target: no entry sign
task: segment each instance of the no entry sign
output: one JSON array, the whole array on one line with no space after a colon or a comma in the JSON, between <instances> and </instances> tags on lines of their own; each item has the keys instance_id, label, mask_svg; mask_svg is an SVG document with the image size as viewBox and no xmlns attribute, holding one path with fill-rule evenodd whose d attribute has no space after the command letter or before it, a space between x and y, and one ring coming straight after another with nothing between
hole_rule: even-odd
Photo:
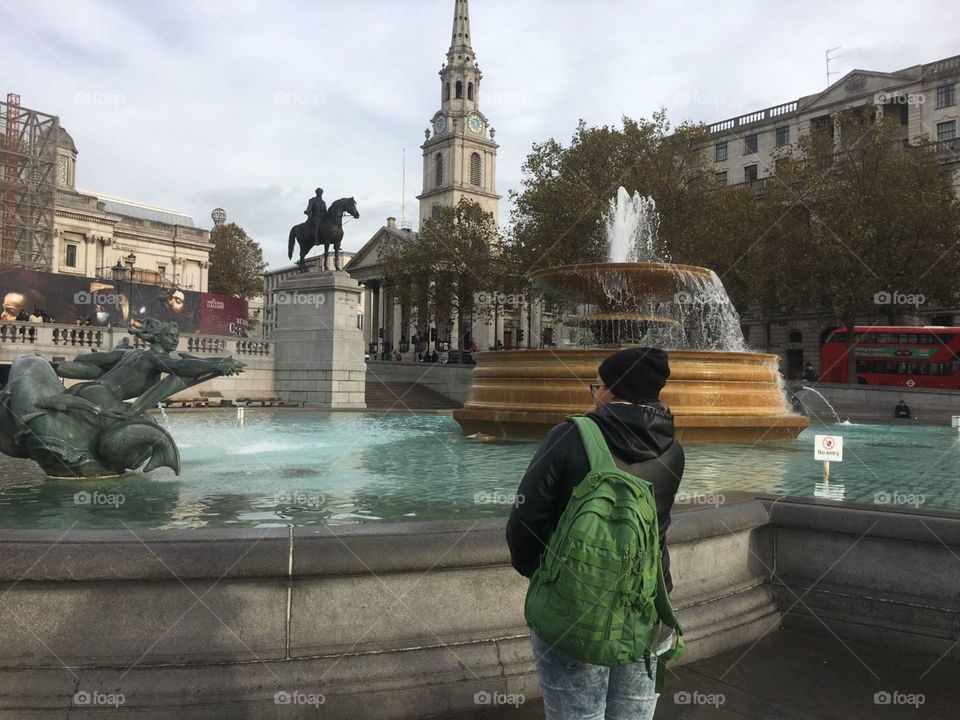
<instances>
[{"instance_id":1,"label":"no entry sign","mask_svg":"<svg viewBox=\"0 0 960 720\"><path fill-rule=\"evenodd\" d=\"M843 458L843 438L840 436L826 435L815 435L815 459L819 461L832 462L842 462Z\"/></svg>"}]
</instances>

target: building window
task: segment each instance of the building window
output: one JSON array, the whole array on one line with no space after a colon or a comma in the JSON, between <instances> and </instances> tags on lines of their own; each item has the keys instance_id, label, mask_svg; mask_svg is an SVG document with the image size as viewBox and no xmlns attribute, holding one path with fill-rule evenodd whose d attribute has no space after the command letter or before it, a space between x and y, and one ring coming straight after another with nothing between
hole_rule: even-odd
<instances>
[{"instance_id":1,"label":"building window","mask_svg":"<svg viewBox=\"0 0 960 720\"><path fill-rule=\"evenodd\" d=\"M728 145L727 141L722 141L715 144L715 161L717 162L726 161L728 157Z\"/></svg>"},{"instance_id":2,"label":"building window","mask_svg":"<svg viewBox=\"0 0 960 720\"><path fill-rule=\"evenodd\" d=\"M158 274L162 277L166 277L166 265L160 264L157 265L157 270Z\"/></svg>"},{"instance_id":3,"label":"building window","mask_svg":"<svg viewBox=\"0 0 960 720\"><path fill-rule=\"evenodd\" d=\"M470 161L470 176L471 184L475 186L482 186L482 161L479 153L472 153Z\"/></svg>"},{"instance_id":4,"label":"building window","mask_svg":"<svg viewBox=\"0 0 960 720\"><path fill-rule=\"evenodd\" d=\"M950 149L956 149L960 145L957 141L957 120L951 120L937 124L937 143L949 143Z\"/></svg>"},{"instance_id":5,"label":"building window","mask_svg":"<svg viewBox=\"0 0 960 720\"><path fill-rule=\"evenodd\" d=\"M442 186L444 179L444 165L442 153L437 153L435 157L435 186Z\"/></svg>"},{"instance_id":6,"label":"building window","mask_svg":"<svg viewBox=\"0 0 960 720\"><path fill-rule=\"evenodd\" d=\"M752 183L758 181L758 165L752 164L744 167L744 183Z\"/></svg>"},{"instance_id":7,"label":"building window","mask_svg":"<svg viewBox=\"0 0 960 720\"><path fill-rule=\"evenodd\" d=\"M744 137L744 145L743 154L746 155L756 153L758 148L758 135L754 133Z\"/></svg>"},{"instance_id":8,"label":"building window","mask_svg":"<svg viewBox=\"0 0 960 720\"><path fill-rule=\"evenodd\" d=\"M790 126L784 126L776 128L776 147L782 147L790 144Z\"/></svg>"},{"instance_id":9,"label":"building window","mask_svg":"<svg viewBox=\"0 0 960 720\"><path fill-rule=\"evenodd\" d=\"M721 172L717 172L716 175L717 182L719 186L726 186L728 182L728 174L726 170Z\"/></svg>"},{"instance_id":10,"label":"building window","mask_svg":"<svg viewBox=\"0 0 960 720\"><path fill-rule=\"evenodd\" d=\"M438 219L440 212L440 205L435 204L431 206L431 219Z\"/></svg>"},{"instance_id":11,"label":"building window","mask_svg":"<svg viewBox=\"0 0 960 720\"><path fill-rule=\"evenodd\" d=\"M956 84L950 84L946 85L940 86L937 89L936 100L936 108L939 109L956 105Z\"/></svg>"},{"instance_id":12,"label":"building window","mask_svg":"<svg viewBox=\"0 0 960 720\"><path fill-rule=\"evenodd\" d=\"M65 261L64 263L66 267L77 268L78 246L75 244L69 243L65 245Z\"/></svg>"},{"instance_id":13,"label":"building window","mask_svg":"<svg viewBox=\"0 0 960 720\"><path fill-rule=\"evenodd\" d=\"M469 82L467 90L467 98L470 102L474 100L474 86L472 82Z\"/></svg>"},{"instance_id":14,"label":"building window","mask_svg":"<svg viewBox=\"0 0 960 720\"><path fill-rule=\"evenodd\" d=\"M450 83L446 82L444 86L444 101L446 101L450 100Z\"/></svg>"},{"instance_id":15,"label":"building window","mask_svg":"<svg viewBox=\"0 0 960 720\"><path fill-rule=\"evenodd\" d=\"M463 85L462 81L457 80L455 88L456 88L456 99L463 99Z\"/></svg>"}]
</instances>

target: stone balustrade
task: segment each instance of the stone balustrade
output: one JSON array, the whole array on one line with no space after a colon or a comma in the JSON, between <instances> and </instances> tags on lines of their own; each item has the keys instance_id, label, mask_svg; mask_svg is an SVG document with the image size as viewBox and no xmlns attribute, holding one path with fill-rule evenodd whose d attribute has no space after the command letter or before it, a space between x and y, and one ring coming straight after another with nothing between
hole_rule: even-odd
<instances>
[{"instance_id":1,"label":"stone balustrade","mask_svg":"<svg viewBox=\"0 0 960 720\"><path fill-rule=\"evenodd\" d=\"M6 362L22 354L22 349L12 346L29 346L31 351L43 353L45 349L61 350L67 348L74 348L81 351L91 348L109 349L121 342L124 337L130 337L132 347L143 347L147 346L138 337L129 336L123 328L108 328L96 326L83 326L42 323L0 321L0 362ZM272 352L272 342L260 340L238 339L234 337L193 334L181 334L180 350L197 354L228 354L270 356Z\"/></svg>"}]
</instances>

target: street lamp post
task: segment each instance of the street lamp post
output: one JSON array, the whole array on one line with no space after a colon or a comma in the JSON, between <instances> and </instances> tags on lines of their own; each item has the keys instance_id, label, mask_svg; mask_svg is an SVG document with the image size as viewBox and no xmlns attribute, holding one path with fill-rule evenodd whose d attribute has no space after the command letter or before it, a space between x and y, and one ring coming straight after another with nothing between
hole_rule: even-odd
<instances>
[{"instance_id":1,"label":"street lamp post","mask_svg":"<svg viewBox=\"0 0 960 720\"><path fill-rule=\"evenodd\" d=\"M129 317L127 318L128 326L132 318L134 305L133 290L134 271L137 259L135 254L131 251L125 259L125 264L128 270L129 285L128 292L128 297Z\"/></svg>"}]
</instances>

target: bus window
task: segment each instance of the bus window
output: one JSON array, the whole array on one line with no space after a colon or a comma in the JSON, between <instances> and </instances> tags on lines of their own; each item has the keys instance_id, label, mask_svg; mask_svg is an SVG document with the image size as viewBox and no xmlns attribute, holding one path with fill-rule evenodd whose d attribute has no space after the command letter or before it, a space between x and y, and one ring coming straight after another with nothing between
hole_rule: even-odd
<instances>
[{"instance_id":1,"label":"bus window","mask_svg":"<svg viewBox=\"0 0 960 720\"><path fill-rule=\"evenodd\" d=\"M879 335L875 333L866 333L862 335L862 342L867 343L874 344L879 342Z\"/></svg>"}]
</instances>

